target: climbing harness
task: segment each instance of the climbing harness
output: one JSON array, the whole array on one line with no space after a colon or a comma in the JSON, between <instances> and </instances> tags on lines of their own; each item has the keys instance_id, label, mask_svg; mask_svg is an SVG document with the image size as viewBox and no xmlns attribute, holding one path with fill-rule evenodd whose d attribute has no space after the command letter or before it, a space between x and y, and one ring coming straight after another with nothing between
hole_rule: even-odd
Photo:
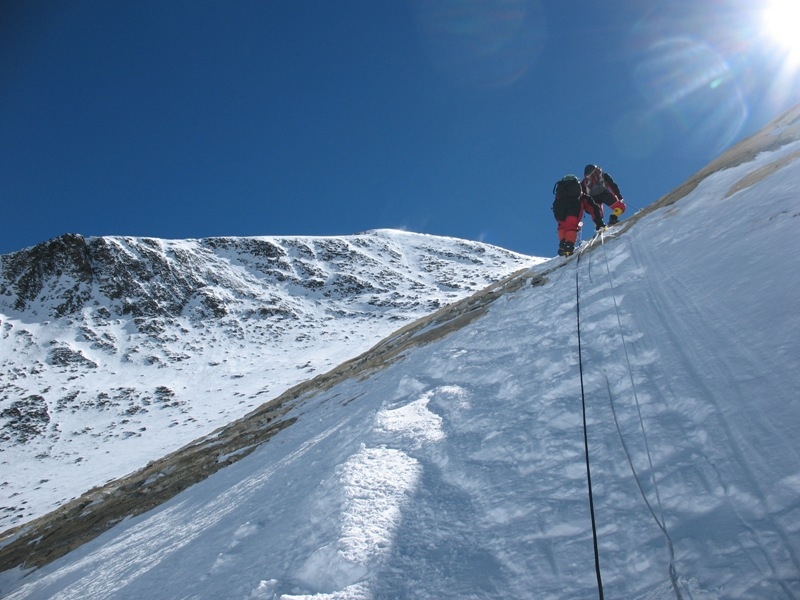
<instances>
[{"instance_id":1,"label":"climbing harness","mask_svg":"<svg viewBox=\"0 0 800 600\"><path fill-rule=\"evenodd\" d=\"M598 540L591 477L586 414L586 407L584 383L581 338L580 314L579 272L580 252L576 259L576 307L577 323L578 355L581 395L583 428L585 456L589 501L593 540L594 553L596 576L600 600L604 600L603 588L600 567L599 557Z\"/></svg>"}]
</instances>

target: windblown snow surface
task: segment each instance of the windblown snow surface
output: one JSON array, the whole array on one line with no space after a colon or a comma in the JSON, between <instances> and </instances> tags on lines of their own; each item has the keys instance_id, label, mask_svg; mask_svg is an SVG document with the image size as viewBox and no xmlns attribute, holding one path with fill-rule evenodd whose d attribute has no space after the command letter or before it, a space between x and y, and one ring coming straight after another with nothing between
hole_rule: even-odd
<instances>
[{"instance_id":1,"label":"windblown snow surface","mask_svg":"<svg viewBox=\"0 0 800 600\"><path fill-rule=\"evenodd\" d=\"M579 599L598 598L582 426L581 392L584 388L600 572L606 599L800 598L800 302L800 205L800 165L797 142L706 177L687 197L608 233L580 255L534 266L547 280L501 296L480 319L442 339L410 350L402 359L362 381L348 380L308 399L295 410L298 421L245 458L143 515L127 520L64 557L32 573L6 572L0 587L6 598L54 598L358 600L400 598ZM581 356L578 352L576 287L579 292Z\"/></svg>"}]
</instances>

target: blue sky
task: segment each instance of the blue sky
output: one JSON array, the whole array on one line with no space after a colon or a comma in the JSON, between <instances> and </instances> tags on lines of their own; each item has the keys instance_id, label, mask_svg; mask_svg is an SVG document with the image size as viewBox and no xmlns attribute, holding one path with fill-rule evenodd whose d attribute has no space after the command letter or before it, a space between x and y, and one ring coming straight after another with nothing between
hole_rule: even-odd
<instances>
[{"instance_id":1,"label":"blue sky","mask_svg":"<svg viewBox=\"0 0 800 600\"><path fill-rule=\"evenodd\" d=\"M334 235L385 227L480 240L531 255L554 256L557 245L550 205L553 182L567 172L579 173L588 161L602 165L618 180L631 211L642 208L677 186L721 152L800 100L798 62L762 22L767 3L741 0L655 2L634 0L605 3L576 0L423 0L378 2L374 0L144 1L133 2L7 0L0 9L0 194L3 204L0 253L12 252L65 233L183 238L256 235Z\"/></svg>"}]
</instances>

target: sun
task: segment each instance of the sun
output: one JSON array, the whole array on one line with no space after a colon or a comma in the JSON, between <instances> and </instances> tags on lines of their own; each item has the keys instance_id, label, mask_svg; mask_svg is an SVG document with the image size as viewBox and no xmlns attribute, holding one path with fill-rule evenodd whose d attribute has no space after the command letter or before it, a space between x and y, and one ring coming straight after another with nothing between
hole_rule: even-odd
<instances>
[{"instance_id":1,"label":"sun","mask_svg":"<svg viewBox=\"0 0 800 600\"><path fill-rule=\"evenodd\" d=\"M800 63L800 0L770 0L764 10L763 19L764 35L789 55L789 60L796 64Z\"/></svg>"}]
</instances>

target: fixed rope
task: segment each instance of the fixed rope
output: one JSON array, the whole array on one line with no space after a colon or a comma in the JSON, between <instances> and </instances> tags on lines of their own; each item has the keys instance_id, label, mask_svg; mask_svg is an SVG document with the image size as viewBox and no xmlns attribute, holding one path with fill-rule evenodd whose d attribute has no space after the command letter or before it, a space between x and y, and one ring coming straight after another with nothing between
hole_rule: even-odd
<instances>
[{"instance_id":1,"label":"fixed rope","mask_svg":"<svg viewBox=\"0 0 800 600\"><path fill-rule=\"evenodd\" d=\"M577 322L578 354L580 381L584 443L588 490L593 540L595 567L599 596L600 600L604 599L603 587L600 568L598 542L591 476L588 439L586 415L586 407L584 383L581 338L580 314L579 271L580 251L576 258L576 308Z\"/></svg>"},{"instance_id":2,"label":"fixed rope","mask_svg":"<svg viewBox=\"0 0 800 600\"><path fill-rule=\"evenodd\" d=\"M648 461L653 486L660 516L657 515L644 490L639 476L633 463L632 457L621 430L608 377L604 375L608 394L614 420L617 431L637 486L647 507L665 538L669 556L669 575L677 600L684 600L678 585L673 544L666 527L665 517L655 476L655 471L645 429L644 423L624 334L607 254L604 244L604 235L601 231L600 238L608 279L627 368L630 379L631 388L637 411L640 427Z\"/></svg>"}]
</instances>

